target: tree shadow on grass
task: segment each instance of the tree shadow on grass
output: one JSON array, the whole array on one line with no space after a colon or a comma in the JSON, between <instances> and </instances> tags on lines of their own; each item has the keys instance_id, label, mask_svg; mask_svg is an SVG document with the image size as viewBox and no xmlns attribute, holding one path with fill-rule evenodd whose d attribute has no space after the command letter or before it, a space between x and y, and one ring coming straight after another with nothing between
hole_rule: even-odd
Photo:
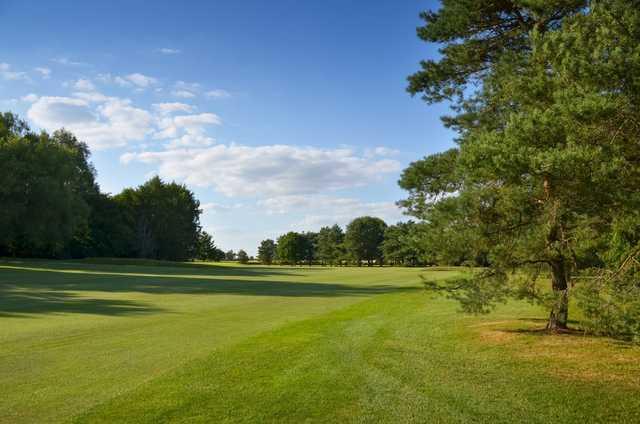
<instances>
[{"instance_id":1,"label":"tree shadow on grass","mask_svg":"<svg viewBox=\"0 0 640 424\"><path fill-rule=\"evenodd\" d=\"M103 259L95 260L75 260L64 261L29 259L25 260L19 259L0 260L0 266L18 267L27 269L56 270L69 270L105 273L155 274L159 276L184 275L210 277L222 276L237 277L265 277L282 275L287 276L303 276L296 267L284 266L263 266L259 265L245 266L227 266L215 264L143 260L134 259L112 260ZM322 269L330 268L314 268L314 271Z\"/></svg>"},{"instance_id":2,"label":"tree shadow on grass","mask_svg":"<svg viewBox=\"0 0 640 424\"><path fill-rule=\"evenodd\" d=\"M529 318L526 317L522 318L518 318L517 320L519 321L538 324L544 326L548 323L548 319L542 318L537 318L531 317ZM566 322L570 325L575 325L579 324L579 320L574 320L570 319Z\"/></svg>"},{"instance_id":3,"label":"tree shadow on grass","mask_svg":"<svg viewBox=\"0 0 640 424\"><path fill-rule=\"evenodd\" d=\"M108 315L121 315L147 313L159 311L152 307L138 302L122 300L92 299L86 297L89 292L164 294L265 296L284 297L322 297L326 298L352 296L369 296L395 292L421 290L417 287L401 287L386 285L364 286L354 286L336 283L314 283L299 281L273 281L238 279L221 279L217 273L214 278L201 275L178 275L102 272L94 270L26 268L0 269L0 315L67 312L89 313Z\"/></svg>"},{"instance_id":4,"label":"tree shadow on grass","mask_svg":"<svg viewBox=\"0 0 640 424\"><path fill-rule=\"evenodd\" d=\"M48 290L31 290L27 291L22 289L12 290L0 285L0 317L20 317L24 318L31 317L35 314L74 313L102 315L116 316L145 314L158 312L162 310L144 303L126 300L96 299L82 297L75 294L62 291Z\"/></svg>"},{"instance_id":5,"label":"tree shadow on grass","mask_svg":"<svg viewBox=\"0 0 640 424\"><path fill-rule=\"evenodd\" d=\"M516 328L501 328L499 330L505 333L520 334L539 336L557 335L566 336L579 336L583 337L585 335L584 331L579 328L579 321L575 320L568 320L567 323L569 328L565 329L561 329L553 331L549 331L546 327L548 320L543 318L527 318L525 317L516 319L527 326Z\"/></svg>"},{"instance_id":6,"label":"tree shadow on grass","mask_svg":"<svg viewBox=\"0 0 640 424\"><path fill-rule=\"evenodd\" d=\"M519 318L516 320L530 325L524 327L512 328L496 327L496 330L506 334L534 336L542 338L542 337L557 336L564 338L569 338L566 340L575 340L579 339L586 340L600 340L608 344L624 349L637 349L637 345L623 338L616 338L609 336L589 333L580 327L580 321L576 320L568 320L569 328L556 331L550 331L546 329L547 320L542 318Z\"/></svg>"}]
</instances>

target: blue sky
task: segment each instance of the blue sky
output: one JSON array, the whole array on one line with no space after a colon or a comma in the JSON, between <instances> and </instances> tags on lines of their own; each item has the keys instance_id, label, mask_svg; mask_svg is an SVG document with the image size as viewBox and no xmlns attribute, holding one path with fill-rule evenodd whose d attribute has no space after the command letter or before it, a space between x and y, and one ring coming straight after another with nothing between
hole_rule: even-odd
<instances>
[{"instance_id":1,"label":"blue sky","mask_svg":"<svg viewBox=\"0 0 640 424\"><path fill-rule=\"evenodd\" d=\"M117 193L124 187L138 185L154 174L189 185L203 204L202 223L222 249L245 249L253 254L259 241L292 230L315 230L334 221L342 225L361 214L377 215L391 223L403 217L393 203L405 195L395 184L402 169L413 160L451 146L453 134L442 127L439 117L448 112L444 105L430 106L406 93L406 77L417 69L419 60L436 55L436 49L421 42L415 35L420 10L437 7L436 1L380 1L330 0L319 2L285 0L263 1L117 1L103 2L0 0L0 36L5 42L0 55L0 109L17 112L35 128L53 130L64 125L89 144L102 191Z\"/></svg>"}]
</instances>

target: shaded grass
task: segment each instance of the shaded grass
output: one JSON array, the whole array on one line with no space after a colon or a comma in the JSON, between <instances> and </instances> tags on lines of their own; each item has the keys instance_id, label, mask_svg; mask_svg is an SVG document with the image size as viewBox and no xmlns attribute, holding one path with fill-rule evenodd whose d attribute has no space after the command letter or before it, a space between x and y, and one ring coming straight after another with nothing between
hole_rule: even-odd
<instances>
[{"instance_id":1,"label":"shaded grass","mask_svg":"<svg viewBox=\"0 0 640 424\"><path fill-rule=\"evenodd\" d=\"M0 264L0 326L0 422L546 422L637 422L640 415L640 349L605 339L572 334L542 337L536 330L544 326L544 313L533 306L512 302L487 317L475 317L457 314L457 304L421 291L420 274L431 273L434 278L447 278L457 272L400 268L329 268L245 267L202 264L167 266L42 262ZM86 309L69 307L75 302L86 302ZM112 302L111 306L96 307L96 301ZM38 299L43 292L55 299Z\"/></svg>"}]
</instances>

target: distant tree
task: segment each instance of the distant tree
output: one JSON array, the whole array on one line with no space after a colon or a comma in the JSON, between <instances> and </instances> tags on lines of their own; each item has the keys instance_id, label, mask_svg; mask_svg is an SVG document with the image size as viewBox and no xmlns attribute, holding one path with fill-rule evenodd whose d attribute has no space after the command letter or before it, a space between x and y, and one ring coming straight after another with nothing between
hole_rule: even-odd
<instances>
[{"instance_id":1,"label":"distant tree","mask_svg":"<svg viewBox=\"0 0 640 424\"><path fill-rule=\"evenodd\" d=\"M212 261L219 262L225 260L225 252L217 247L214 249Z\"/></svg>"},{"instance_id":2,"label":"distant tree","mask_svg":"<svg viewBox=\"0 0 640 424\"><path fill-rule=\"evenodd\" d=\"M267 239L262 241L258 249L258 260L262 263L267 265L271 265L274 260L276 252L276 245L273 239Z\"/></svg>"},{"instance_id":3,"label":"distant tree","mask_svg":"<svg viewBox=\"0 0 640 424\"><path fill-rule=\"evenodd\" d=\"M242 264L247 264L249 261L249 257L247 253L243 250L242 249L237 252L237 260Z\"/></svg>"},{"instance_id":4,"label":"distant tree","mask_svg":"<svg viewBox=\"0 0 640 424\"><path fill-rule=\"evenodd\" d=\"M279 237L277 243L277 255L281 263L286 263L295 265L304 259L305 247L305 241L301 234L294 232L289 232Z\"/></svg>"},{"instance_id":5,"label":"distant tree","mask_svg":"<svg viewBox=\"0 0 640 424\"><path fill-rule=\"evenodd\" d=\"M105 257L135 257L135 231L133 225L129 220L125 206L108 194L99 193L89 198L90 213L89 220L89 236L90 240L86 253L91 256Z\"/></svg>"},{"instance_id":6,"label":"distant tree","mask_svg":"<svg viewBox=\"0 0 640 424\"><path fill-rule=\"evenodd\" d=\"M198 238L196 252L196 258L202 260L207 260L211 261L216 259L217 252L216 251L217 249L213 240L212 236L202 229L198 234Z\"/></svg>"},{"instance_id":7,"label":"distant tree","mask_svg":"<svg viewBox=\"0 0 640 424\"><path fill-rule=\"evenodd\" d=\"M421 241L418 225L412 221L404 222L387 227L384 234L384 240L382 244L382 249L385 260L395 265L403 265L414 266L421 262L422 251L419 247Z\"/></svg>"},{"instance_id":8,"label":"distant tree","mask_svg":"<svg viewBox=\"0 0 640 424\"><path fill-rule=\"evenodd\" d=\"M324 227L320 229L317 239L317 258L324 264L334 265L339 262L344 254L344 233L340 226L336 224L331 227Z\"/></svg>"},{"instance_id":9,"label":"distant tree","mask_svg":"<svg viewBox=\"0 0 640 424\"><path fill-rule=\"evenodd\" d=\"M307 262L307 265L312 265L316 257L317 240L318 234L313 232L306 232L301 234L301 259Z\"/></svg>"},{"instance_id":10,"label":"distant tree","mask_svg":"<svg viewBox=\"0 0 640 424\"><path fill-rule=\"evenodd\" d=\"M233 261L236 260L236 255L234 251L232 250L230 250L225 253L225 260L229 261Z\"/></svg>"},{"instance_id":11,"label":"distant tree","mask_svg":"<svg viewBox=\"0 0 640 424\"><path fill-rule=\"evenodd\" d=\"M135 189L126 189L114 198L124 205L130 222L135 230L135 249L138 257L171 260L182 260L195 257L198 238L200 209L198 200L194 197L193 193L184 186L176 183L165 183L158 177L154 177L144 184Z\"/></svg>"},{"instance_id":12,"label":"distant tree","mask_svg":"<svg viewBox=\"0 0 640 424\"><path fill-rule=\"evenodd\" d=\"M383 262L382 243L384 239L384 233L387 226L383 220L373 217L366 216L354 219L347 227L345 238L346 249L360 267L362 261L367 261L368 266L371 266L373 261L376 260L380 266Z\"/></svg>"}]
</instances>

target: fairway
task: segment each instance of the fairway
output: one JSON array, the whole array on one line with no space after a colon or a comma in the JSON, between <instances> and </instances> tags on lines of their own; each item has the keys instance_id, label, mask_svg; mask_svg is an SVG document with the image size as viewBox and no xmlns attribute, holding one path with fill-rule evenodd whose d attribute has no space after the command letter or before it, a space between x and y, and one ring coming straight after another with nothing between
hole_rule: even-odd
<instances>
[{"instance_id":1,"label":"fairway","mask_svg":"<svg viewBox=\"0 0 640 424\"><path fill-rule=\"evenodd\" d=\"M625 344L573 334L542 337L535 329L543 327L544 312L527 304L511 303L489 316L476 317L458 314L456 303L424 292L420 277L447 278L460 271L450 269L247 266L196 263L7 261L0 262L0 423L54 422L295 422L632 422L640 419L640 349Z\"/></svg>"}]
</instances>

